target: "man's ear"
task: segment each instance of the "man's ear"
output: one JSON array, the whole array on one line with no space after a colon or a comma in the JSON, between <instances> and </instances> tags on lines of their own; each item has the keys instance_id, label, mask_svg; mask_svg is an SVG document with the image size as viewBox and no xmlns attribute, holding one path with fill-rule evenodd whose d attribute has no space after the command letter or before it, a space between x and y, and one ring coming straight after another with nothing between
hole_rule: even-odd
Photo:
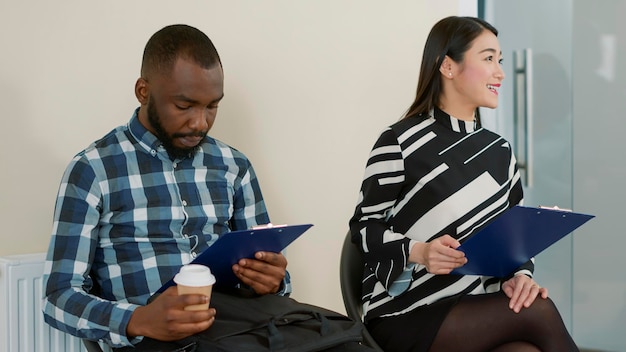
<instances>
[{"instance_id":1,"label":"man's ear","mask_svg":"<svg viewBox=\"0 0 626 352\"><path fill-rule=\"evenodd\" d=\"M146 105L148 104L149 96L149 88L148 83L145 79L141 77L137 79L135 86L135 93L136 97L141 105Z\"/></svg>"}]
</instances>

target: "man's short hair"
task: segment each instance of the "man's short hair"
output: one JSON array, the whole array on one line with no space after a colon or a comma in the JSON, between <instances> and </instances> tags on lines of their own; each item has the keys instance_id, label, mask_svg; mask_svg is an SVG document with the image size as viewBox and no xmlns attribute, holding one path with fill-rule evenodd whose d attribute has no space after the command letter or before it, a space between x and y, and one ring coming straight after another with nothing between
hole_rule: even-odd
<instances>
[{"instance_id":1,"label":"man's short hair","mask_svg":"<svg viewBox=\"0 0 626 352\"><path fill-rule=\"evenodd\" d=\"M204 68L208 69L218 64L221 66L221 62L217 51L212 42L206 34L196 28L182 24L176 24L167 26L156 32L148 41L145 47L143 57L141 71L141 77L146 78L153 74L166 74L170 72L178 58L182 58L190 60Z\"/></svg>"}]
</instances>

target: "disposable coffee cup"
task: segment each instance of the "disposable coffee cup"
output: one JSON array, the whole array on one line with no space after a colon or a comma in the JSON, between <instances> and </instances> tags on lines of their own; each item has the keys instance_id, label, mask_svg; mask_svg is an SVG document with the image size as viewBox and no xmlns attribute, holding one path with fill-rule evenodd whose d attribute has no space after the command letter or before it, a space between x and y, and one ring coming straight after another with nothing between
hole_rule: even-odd
<instances>
[{"instance_id":1,"label":"disposable coffee cup","mask_svg":"<svg viewBox=\"0 0 626 352\"><path fill-rule=\"evenodd\" d=\"M204 310L208 309L212 291L212 287L216 280L210 269L206 266L197 264L189 264L181 267L180 271L174 276L174 281L177 285L179 295L190 294L201 294L207 296L208 300L206 304L190 305L185 307L185 310Z\"/></svg>"}]
</instances>

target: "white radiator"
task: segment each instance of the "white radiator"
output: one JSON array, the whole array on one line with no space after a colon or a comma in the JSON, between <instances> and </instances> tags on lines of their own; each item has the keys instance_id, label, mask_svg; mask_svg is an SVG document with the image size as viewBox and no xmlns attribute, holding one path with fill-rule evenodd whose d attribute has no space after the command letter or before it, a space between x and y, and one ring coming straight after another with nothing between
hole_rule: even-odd
<instances>
[{"instance_id":1,"label":"white radiator","mask_svg":"<svg viewBox=\"0 0 626 352\"><path fill-rule=\"evenodd\" d=\"M0 352L81 352L85 350L81 340L52 328L43 321L42 306L42 277L45 254L40 253L36 254L18 255L0 257Z\"/></svg>"}]
</instances>

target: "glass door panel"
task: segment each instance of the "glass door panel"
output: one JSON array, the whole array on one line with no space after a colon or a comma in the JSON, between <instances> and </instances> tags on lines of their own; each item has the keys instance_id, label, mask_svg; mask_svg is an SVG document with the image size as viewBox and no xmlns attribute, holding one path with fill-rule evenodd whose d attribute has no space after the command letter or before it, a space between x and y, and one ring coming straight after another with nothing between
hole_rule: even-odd
<instances>
[{"instance_id":1,"label":"glass door panel","mask_svg":"<svg viewBox=\"0 0 626 352\"><path fill-rule=\"evenodd\" d=\"M525 195L523 204L531 206L557 206L571 209L573 205L572 196L572 61L572 43L571 39L572 7L571 0L548 1L540 0L508 1L486 0L484 4L485 18L499 30L499 40L503 53L503 66L506 76L501 90L499 107L495 109L493 127L512 143L521 168ZM549 288L550 295L559 308L567 327L572 330L572 258L573 238L569 235L536 257L535 279L541 284Z\"/></svg>"}]
</instances>

